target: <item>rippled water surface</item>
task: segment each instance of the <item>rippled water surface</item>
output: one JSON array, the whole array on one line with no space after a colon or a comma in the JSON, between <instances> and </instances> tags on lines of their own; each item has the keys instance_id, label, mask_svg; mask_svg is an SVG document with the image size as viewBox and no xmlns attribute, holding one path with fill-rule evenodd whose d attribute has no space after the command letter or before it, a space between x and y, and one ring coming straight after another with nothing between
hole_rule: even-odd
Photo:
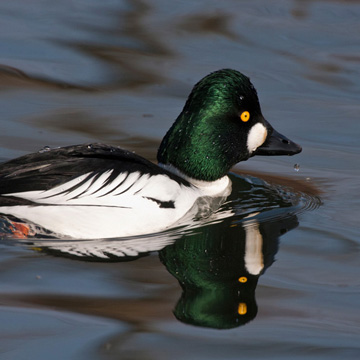
<instances>
[{"instance_id":1,"label":"rippled water surface","mask_svg":"<svg viewBox=\"0 0 360 360\"><path fill-rule=\"evenodd\" d=\"M205 1L201 2L131 1L15 1L0 3L0 159L4 161L43 148L98 141L123 146L154 161L158 144L180 111L193 84L211 71L227 67L237 69L250 76L258 92L264 115L279 131L303 146L303 152L295 157L255 157L233 168L233 193L213 216L158 234L134 238L67 242L58 240L6 239L0 241L0 359L11 359L79 359L358 359L360 355L359 266L359 193L360 3L356 1Z\"/></svg>"}]
</instances>

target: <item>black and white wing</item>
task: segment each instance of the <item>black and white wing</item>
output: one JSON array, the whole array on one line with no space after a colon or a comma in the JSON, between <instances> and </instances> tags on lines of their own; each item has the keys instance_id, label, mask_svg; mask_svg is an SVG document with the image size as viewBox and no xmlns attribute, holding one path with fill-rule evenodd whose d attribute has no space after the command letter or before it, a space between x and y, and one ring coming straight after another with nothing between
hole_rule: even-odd
<instances>
[{"instance_id":1,"label":"black and white wing","mask_svg":"<svg viewBox=\"0 0 360 360\"><path fill-rule=\"evenodd\" d=\"M90 144L59 148L24 156L0 165L0 213L10 215L32 222L60 235L81 238L114 237L148 233L164 229L184 215L196 198L193 187L185 180L161 168L136 154L119 148L100 144Z\"/></svg>"}]
</instances>

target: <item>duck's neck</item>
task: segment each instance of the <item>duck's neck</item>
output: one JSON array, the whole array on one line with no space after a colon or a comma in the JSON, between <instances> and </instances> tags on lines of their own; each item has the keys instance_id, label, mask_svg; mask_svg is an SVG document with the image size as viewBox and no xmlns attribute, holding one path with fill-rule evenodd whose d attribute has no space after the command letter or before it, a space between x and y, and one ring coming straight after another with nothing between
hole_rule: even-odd
<instances>
[{"instance_id":1,"label":"duck's neck","mask_svg":"<svg viewBox=\"0 0 360 360\"><path fill-rule=\"evenodd\" d=\"M209 196L213 196L221 194L223 196L228 196L231 192L231 181L227 175L224 176L219 179L212 181L208 181L198 180L190 177L183 173L178 169L172 165L167 164L159 163L159 166L172 173L186 180L195 187L201 191L204 195Z\"/></svg>"}]
</instances>

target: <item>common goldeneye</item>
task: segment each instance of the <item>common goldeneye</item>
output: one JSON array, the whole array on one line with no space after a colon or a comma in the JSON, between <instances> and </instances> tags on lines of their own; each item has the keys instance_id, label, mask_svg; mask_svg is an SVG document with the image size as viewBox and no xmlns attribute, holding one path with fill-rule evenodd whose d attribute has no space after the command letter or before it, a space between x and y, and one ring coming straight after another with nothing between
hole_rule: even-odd
<instances>
[{"instance_id":1,"label":"common goldeneye","mask_svg":"<svg viewBox=\"0 0 360 360\"><path fill-rule=\"evenodd\" d=\"M61 237L84 239L119 237L146 234L163 230L177 224L190 210L196 213L204 204L211 209L211 199L224 198L231 192L231 182L227 175L232 166L255 155L293 155L301 152L301 147L274 130L262 115L257 93L249 78L235 70L225 69L211 73L195 85L182 111L162 141L158 151L158 166L132 152L104 144L89 144L50 149L31 154L3 163L0 167L0 214L9 221L10 227L22 237L35 235L39 231Z\"/></svg>"}]
</instances>

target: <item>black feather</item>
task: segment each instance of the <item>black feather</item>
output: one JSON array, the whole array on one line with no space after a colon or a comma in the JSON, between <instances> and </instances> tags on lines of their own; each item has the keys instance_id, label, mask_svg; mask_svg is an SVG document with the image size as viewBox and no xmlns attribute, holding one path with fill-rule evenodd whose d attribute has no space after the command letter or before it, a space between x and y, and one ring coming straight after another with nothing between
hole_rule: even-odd
<instances>
[{"instance_id":1,"label":"black feather","mask_svg":"<svg viewBox=\"0 0 360 360\"><path fill-rule=\"evenodd\" d=\"M5 194L29 191L45 191L65 183L84 174L90 173L88 177L71 189L65 191L74 190L92 177L94 181L105 172L112 170L111 174L104 185L105 186L113 181L122 173L126 172L130 173L135 172L152 175L164 174L176 181L187 186L191 186L187 181L165 170L145 159L129 151L107 145L96 143L57 148L46 151L30 154L4 163L0 165L0 195ZM4 206L4 197L0 197L0 205Z\"/></svg>"}]
</instances>

